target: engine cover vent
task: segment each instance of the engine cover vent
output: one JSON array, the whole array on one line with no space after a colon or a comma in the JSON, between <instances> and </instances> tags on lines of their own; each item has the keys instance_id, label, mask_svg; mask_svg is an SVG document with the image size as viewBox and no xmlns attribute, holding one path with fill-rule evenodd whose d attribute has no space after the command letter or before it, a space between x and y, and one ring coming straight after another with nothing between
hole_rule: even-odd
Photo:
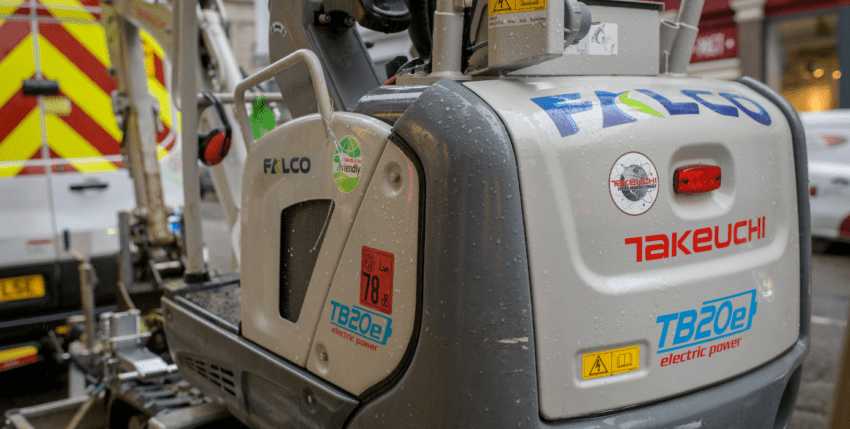
<instances>
[{"instance_id":1,"label":"engine cover vent","mask_svg":"<svg viewBox=\"0 0 850 429\"><path fill-rule=\"evenodd\" d=\"M313 200L302 202L283 209L281 216L280 259L280 296L279 310L281 317L292 322L297 322L323 241L325 233L325 223L332 213L332 200Z\"/></svg>"},{"instance_id":2,"label":"engine cover vent","mask_svg":"<svg viewBox=\"0 0 850 429\"><path fill-rule=\"evenodd\" d=\"M197 358L183 356L183 363L191 370L195 372L200 376L230 395L236 398L234 378L234 373L230 370L215 364L209 363Z\"/></svg>"}]
</instances>

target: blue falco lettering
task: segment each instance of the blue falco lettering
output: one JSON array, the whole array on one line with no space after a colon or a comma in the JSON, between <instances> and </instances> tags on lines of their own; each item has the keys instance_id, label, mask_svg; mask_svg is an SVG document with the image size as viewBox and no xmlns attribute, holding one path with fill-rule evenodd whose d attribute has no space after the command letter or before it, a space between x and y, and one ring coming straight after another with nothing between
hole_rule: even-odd
<instances>
[{"instance_id":1,"label":"blue falco lettering","mask_svg":"<svg viewBox=\"0 0 850 429\"><path fill-rule=\"evenodd\" d=\"M530 99L543 109L550 117L556 126L562 137L574 134L578 131L578 127L571 115L589 110L593 107L590 101L569 102L569 100L576 100L580 99L580 95L576 93L553 96L541 97Z\"/></svg>"},{"instance_id":2,"label":"blue falco lettering","mask_svg":"<svg viewBox=\"0 0 850 429\"><path fill-rule=\"evenodd\" d=\"M667 110L670 115L699 114L699 109L697 104L692 102L672 102L667 98L650 90L642 89L638 89L637 91L651 97L660 103Z\"/></svg>"},{"instance_id":3,"label":"blue falco lettering","mask_svg":"<svg viewBox=\"0 0 850 429\"><path fill-rule=\"evenodd\" d=\"M596 94L600 101L603 117L603 128L637 121L634 117L626 114L617 107L614 102L614 99L623 93L613 93L605 91L595 91Z\"/></svg>"},{"instance_id":4,"label":"blue falco lettering","mask_svg":"<svg viewBox=\"0 0 850 429\"><path fill-rule=\"evenodd\" d=\"M765 109L760 105L752 100L738 95L725 93L718 94L728 100L750 117L757 122L767 126L771 124L771 118ZM746 108L738 101L736 99L745 100L759 109L759 112L755 112Z\"/></svg>"},{"instance_id":5,"label":"blue falco lettering","mask_svg":"<svg viewBox=\"0 0 850 429\"><path fill-rule=\"evenodd\" d=\"M737 117L738 115L738 110L734 106L730 106L715 104L702 99L699 95L711 95L712 93L708 91L681 90L681 93L692 98L701 104L715 112L723 115Z\"/></svg>"}]
</instances>

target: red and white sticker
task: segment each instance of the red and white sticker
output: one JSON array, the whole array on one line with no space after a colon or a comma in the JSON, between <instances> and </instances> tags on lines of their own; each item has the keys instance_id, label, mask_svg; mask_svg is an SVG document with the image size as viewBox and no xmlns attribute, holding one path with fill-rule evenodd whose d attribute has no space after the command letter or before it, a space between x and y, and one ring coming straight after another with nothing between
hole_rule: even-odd
<instances>
[{"instance_id":1,"label":"red and white sticker","mask_svg":"<svg viewBox=\"0 0 850 429\"><path fill-rule=\"evenodd\" d=\"M362 249L360 303L363 305L387 314L392 314L393 283L394 269L394 254L363 246Z\"/></svg>"},{"instance_id":2,"label":"red and white sticker","mask_svg":"<svg viewBox=\"0 0 850 429\"><path fill-rule=\"evenodd\" d=\"M651 160L643 154L636 152L629 152L619 157L612 167L609 179L609 189L611 197L616 206L624 213L634 216L642 214L649 210L657 199L659 188L659 179L657 170Z\"/></svg>"}]
</instances>

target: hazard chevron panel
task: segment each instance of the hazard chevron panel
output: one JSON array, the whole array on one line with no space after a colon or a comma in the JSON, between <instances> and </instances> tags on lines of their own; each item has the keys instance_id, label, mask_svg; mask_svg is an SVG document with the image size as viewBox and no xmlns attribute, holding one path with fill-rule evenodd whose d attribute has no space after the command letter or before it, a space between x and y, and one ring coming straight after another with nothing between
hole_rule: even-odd
<instances>
[{"instance_id":1,"label":"hazard chevron panel","mask_svg":"<svg viewBox=\"0 0 850 429\"><path fill-rule=\"evenodd\" d=\"M123 134L118 127L111 107L111 94L117 87L108 70L110 63L104 30L99 22L101 9L97 0L29 0L17 2L0 1L0 95L0 177L45 173L48 167L53 173L74 172L111 172L121 167L120 144ZM166 64L163 50L152 36L142 31L148 76L149 91L159 102L160 122L157 132L157 151L159 160L166 156L178 140L174 126L179 124L179 116L166 89ZM59 96L23 97L21 81L34 78L52 79L61 83ZM33 12L38 22L37 31L31 24Z\"/></svg>"}]
</instances>

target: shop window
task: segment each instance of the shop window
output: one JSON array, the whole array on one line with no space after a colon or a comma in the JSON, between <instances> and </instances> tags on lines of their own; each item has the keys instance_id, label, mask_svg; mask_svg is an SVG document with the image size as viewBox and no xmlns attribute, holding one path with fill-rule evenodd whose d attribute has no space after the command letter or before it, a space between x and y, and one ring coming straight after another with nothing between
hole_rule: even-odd
<instances>
[{"instance_id":1,"label":"shop window","mask_svg":"<svg viewBox=\"0 0 850 429\"><path fill-rule=\"evenodd\" d=\"M820 111L838 108L839 80L842 74L839 65L837 53L838 30L837 26L838 18L836 13L815 16L777 20L768 24L766 42L766 79L768 84L783 95L799 111Z\"/></svg>"}]
</instances>

